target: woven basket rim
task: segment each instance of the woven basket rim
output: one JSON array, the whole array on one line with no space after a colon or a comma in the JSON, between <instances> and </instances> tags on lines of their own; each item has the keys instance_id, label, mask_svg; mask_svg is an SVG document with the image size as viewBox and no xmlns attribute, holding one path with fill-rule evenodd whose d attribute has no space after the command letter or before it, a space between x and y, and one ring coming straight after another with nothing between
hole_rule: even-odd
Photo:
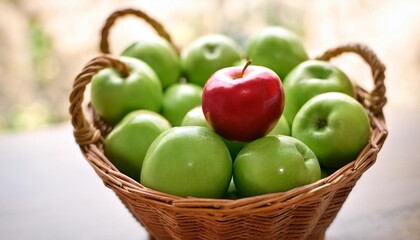
<instances>
[{"instance_id":1,"label":"woven basket rim","mask_svg":"<svg viewBox=\"0 0 420 240\"><path fill-rule=\"evenodd\" d=\"M263 211L267 211L267 206L275 209L309 199L316 196L321 192L333 192L346 182L358 179L365 170L374 164L374 162L365 162L368 157L377 154L380 150L387 133L386 128L381 127L375 129L372 137L370 141L356 159L341 168L330 175L311 184L302 186L283 192L265 194L257 196L234 199L217 199L189 197L181 197L161 192L147 188L116 170L110 169L102 170L108 175L109 179L102 179L106 182L112 181L115 185L111 188L121 188L122 191L142 197L146 201L152 201L157 202L168 207L175 208L189 212L199 211L200 214L205 207L206 213L231 214L236 213L240 215L242 211L246 211L256 213L264 207ZM382 122L380 118L372 121Z\"/></svg>"}]
</instances>

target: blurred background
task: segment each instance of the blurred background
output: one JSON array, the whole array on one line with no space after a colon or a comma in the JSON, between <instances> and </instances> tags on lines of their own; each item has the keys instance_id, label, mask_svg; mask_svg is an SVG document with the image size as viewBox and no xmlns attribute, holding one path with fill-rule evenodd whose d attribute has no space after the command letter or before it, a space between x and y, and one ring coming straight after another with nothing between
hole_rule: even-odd
<instances>
[{"instance_id":1,"label":"blurred background","mask_svg":"<svg viewBox=\"0 0 420 240\"><path fill-rule=\"evenodd\" d=\"M289 28L301 37L310 56L315 57L330 48L350 42L361 42L371 47L387 67L385 80L388 102L384 109L389 135L375 165L363 175L328 232L327 239L419 239L420 213L420 192L414 189L420 189L419 159L420 83L420 0L355 0L351 1L313 0L161 0L157 1L135 0L71 0L0 0L0 190L0 239L147 239L147 235L128 214L114 194L105 187L83 158L74 141L69 122L69 96L74 79L88 61L99 54L100 31L106 18L114 11L128 7L141 9L163 24L177 46L181 49L202 34L219 33L228 35L244 47L250 37L270 25L279 25ZM135 40L157 34L144 22L132 16L117 21L111 30L109 40L112 53L117 54ZM369 67L356 55L346 54L334 60L354 81L369 90L373 86Z\"/></svg>"},{"instance_id":2,"label":"blurred background","mask_svg":"<svg viewBox=\"0 0 420 240\"><path fill-rule=\"evenodd\" d=\"M348 42L362 42L368 45L374 50L387 66L386 79L389 102L386 109L417 108L420 104L420 96L417 92L420 87L420 2L416 0L393 0L375 1L371 0L341 1L316 0L312 1L246 0L196 0L162 1L94 0L86 1L78 0L68 1L46 0L0 0L0 132L9 131L23 131L41 128L68 120L68 97L74 78L88 60L99 54L100 30L107 16L117 9L131 7L142 9L162 23L176 44L181 48L199 36L210 33L223 33L233 38L244 47L248 38L268 25L279 25L287 27L301 36L310 55L314 57L331 47ZM111 32L110 39L111 51L117 54L134 40L156 33L142 21L133 17L126 17L115 24ZM344 56L336 62L357 82L368 89L371 85L370 71L359 58L352 56Z\"/></svg>"}]
</instances>

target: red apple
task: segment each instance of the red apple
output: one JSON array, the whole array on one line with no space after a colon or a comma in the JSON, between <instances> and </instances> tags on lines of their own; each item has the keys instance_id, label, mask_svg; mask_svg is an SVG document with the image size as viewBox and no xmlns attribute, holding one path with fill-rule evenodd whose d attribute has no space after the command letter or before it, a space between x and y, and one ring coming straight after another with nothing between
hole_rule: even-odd
<instances>
[{"instance_id":1,"label":"red apple","mask_svg":"<svg viewBox=\"0 0 420 240\"><path fill-rule=\"evenodd\" d=\"M226 139L233 141L249 142L263 136L272 130L281 116L284 106L284 93L281 81L277 74L273 71L266 67L250 65L250 61L243 67L231 67L223 68L217 71L209 78L204 87L202 99L202 106L205 117L214 131Z\"/></svg>"}]
</instances>

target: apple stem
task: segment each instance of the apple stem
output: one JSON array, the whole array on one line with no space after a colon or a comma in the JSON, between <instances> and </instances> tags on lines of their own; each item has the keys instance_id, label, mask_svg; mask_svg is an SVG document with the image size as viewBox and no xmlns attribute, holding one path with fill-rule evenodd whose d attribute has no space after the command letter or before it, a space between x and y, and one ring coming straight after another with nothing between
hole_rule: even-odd
<instances>
[{"instance_id":1,"label":"apple stem","mask_svg":"<svg viewBox=\"0 0 420 240\"><path fill-rule=\"evenodd\" d=\"M114 68L120 73L121 77L125 78L129 76L130 74L130 70L128 66L123 62L121 61L119 61L115 63Z\"/></svg>"},{"instance_id":2,"label":"apple stem","mask_svg":"<svg viewBox=\"0 0 420 240\"><path fill-rule=\"evenodd\" d=\"M252 61L249 59L248 58L247 62L242 70L241 74L241 78L242 78L248 66L251 65Z\"/></svg>"},{"instance_id":3,"label":"apple stem","mask_svg":"<svg viewBox=\"0 0 420 240\"><path fill-rule=\"evenodd\" d=\"M127 69L125 69L121 71L121 76L124 78L128 77L130 75L130 71Z\"/></svg>"}]
</instances>

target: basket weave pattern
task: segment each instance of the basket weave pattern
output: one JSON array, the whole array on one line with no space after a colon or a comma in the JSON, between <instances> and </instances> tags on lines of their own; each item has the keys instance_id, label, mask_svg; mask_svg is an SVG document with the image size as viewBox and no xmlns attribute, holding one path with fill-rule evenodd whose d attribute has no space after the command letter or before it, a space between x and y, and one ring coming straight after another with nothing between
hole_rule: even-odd
<instances>
[{"instance_id":1,"label":"basket weave pattern","mask_svg":"<svg viewBox=\"0 0 420 240\"><path fill-rule=\"evenodd\" d=\"M158 33L172 43L170 38L161 25L139 10L128 9L114 13L107 21L102 32L101 50L104 54L91 60L76 77L70 97L70 109L75 138L84 156L107 187L113 190L132 214L148 231L155 239L318 239L322 239L326 231L362 174L374 164L388 134L382 109L386 103L384 79L385 67L371 49L359 42L336 47L327 51L316 59L327 61L344 53L356 53L368 64L371 69L374 86L370 92L356 86L357 98L363 105L369 114L372 130L370 141L354 161L341 168L331 175L312 184L293 189L286 192L269 194L235 200L222 199L184 198L171 195L149 189L118 171L106 157L103 150L104 137L111 129L85 106L89 104L83 101L86 87L91 81L92 76L102 69L112 67L124 73L128 73L127 67L116 56L110 55L107 40L109 29L117 18L129 14L133 14L151 22Z\"/></svg>"}]
</instances>

